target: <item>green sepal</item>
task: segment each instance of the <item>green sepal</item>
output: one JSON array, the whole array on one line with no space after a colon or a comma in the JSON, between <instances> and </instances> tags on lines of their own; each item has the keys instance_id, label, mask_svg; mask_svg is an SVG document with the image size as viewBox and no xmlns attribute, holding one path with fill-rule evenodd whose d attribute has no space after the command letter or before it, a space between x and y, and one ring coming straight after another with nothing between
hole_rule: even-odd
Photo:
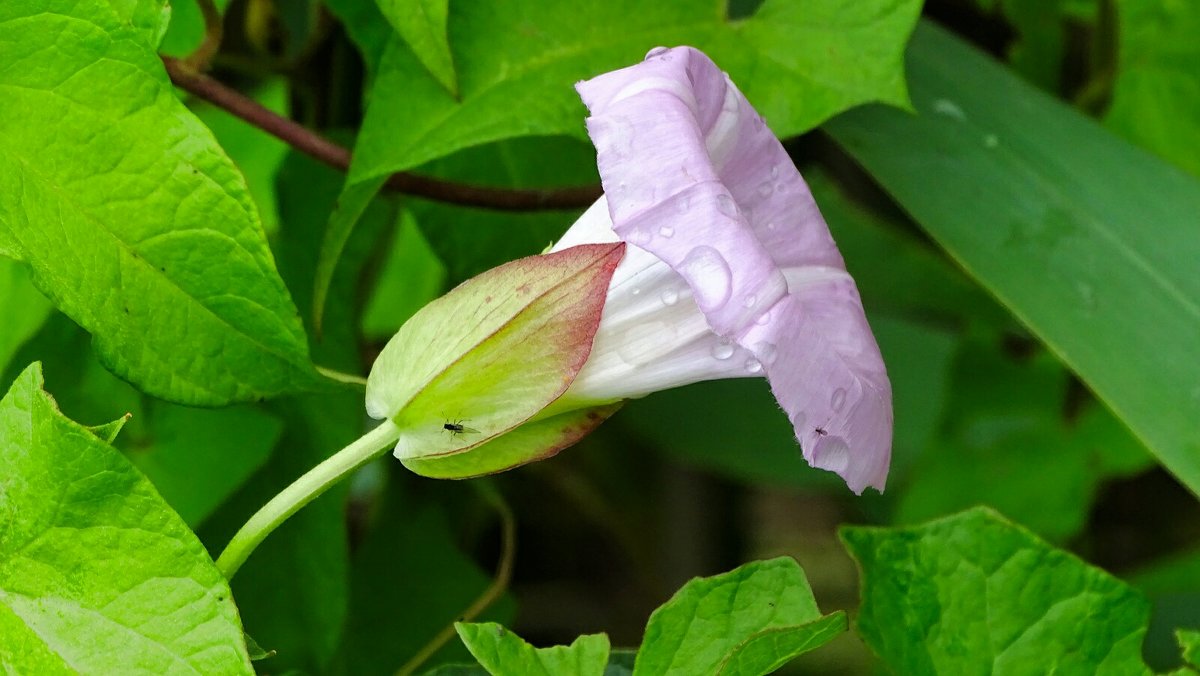
<instances>
[{"instance_id":1,"label":"green sepal","mask_svg":"<svg viewBox=\"0 0 1200 676\"><path fill-rule=\"evenodd\" d=\"M433 478L470 478L506 470L527 463L548 458L579 441L620 408L622 402L605 406L571 411L526 424L462 453L416 459L402 459L402 463L414 473Z\"/></svg>"},{"instance_id":2,"label":"green sepal","mask_svg":"<svg viewBox=\"0 0 1200 676\"><path fill-rule=\"evenodd\" d=\"M479 275L426 306L402 326L377 359L368 378L366 401L368 413L377 418L390 418L400 431L395 455L407 461L465 453L536 418L569 387L590 354L613 271L625 253L623 243L579 246L551 254L522 258ZM546 454L546 447L521 450L510 440L501 447L508 462L472 461L450 473L455 476L498 471ZM526 432L558 449L558 440L583 424L591 424L586 412ZM462 425L462 430L447 429L447 425Z\"/></svg>"}]
</instances>

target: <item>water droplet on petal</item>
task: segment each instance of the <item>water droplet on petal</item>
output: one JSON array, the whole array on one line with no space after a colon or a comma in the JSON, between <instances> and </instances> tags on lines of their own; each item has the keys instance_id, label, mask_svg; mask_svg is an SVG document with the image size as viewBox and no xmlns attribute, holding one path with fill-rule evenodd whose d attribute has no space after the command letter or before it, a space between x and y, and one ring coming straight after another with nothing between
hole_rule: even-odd
<instances>
[{"instance_id":1,"label":"water droplet on petal","mask_svg":"<svg viewBox=\"0 0 1200 676\"><path fill-rule=\"evenodd\" d=\"M833 436L821 439L818 443L812 458L812 464L822 469L839 473L845 471L850 461L849 447L846 441L840 437Z\"/></svg>"},{"instance_id":2,"label":"water droplet on petal","mask_svg":"<svg viewBox=\"0 0 1200 676\"><path fill-rule=\"evenodd\" d=\"M735 349L731 342L727 339L720 339L714 346L712 349L712 356L718 360L728 360L734 353Z\"/></svg>"},{"instance_id":3,"label":"water droplet on petal","mask_svg":"<svg viewBox=\"0 0 1200 676\"><path fill-rule=\"evenodd\" d=\"M795 430L803 430L807 421L806 414L802 411L797 411L789 417Z\"/></svg>"},{"instance_id":4,"label":"water droplet on petal","mask_svg":"<svg viewBox=\"0 0 1200 676\"><path fill-rule=\"evenodd\" d=\"M763 363L769 366L773 364L778 357L778 351L776 346L772 343L766 341L762 341L756 345L756 353Z\"/></svg>"},{"instance_id":5,"label":"water droplet on petal","mask_svg":"<svg viewBox=\"0 0 1200 676\"><path fill-rule=\"evenodd\" d=\"M745 365L746 371L751 374L756 374L761 372L763 368L762 364L758 359L751 357L746 360Z\"/></svg>"},{"instance_id":6,"label":"water droplet on petal","mask_svg":"<svg viewBox=\"0 0 1200 676\"><path fill-rule=\"evenodd\" d=\"M776 229L776 224L773 222L769 222L765 225L768 230L772 230L772 231Z\"/></svg>"},{"instance_id":7,"label":"water droplet on petal","mask_svg":"<svg viewBox=\"0 0 1200 676\"><path fill-rule=\"evenodd\" d=\"M732 274L728 264L718 251L711 247L702 245L692 249L679 264L679 272L689 281L699 306L704 311L712 311L723 307L731 295Z\"/></svg>"},{"instance_id":8,"label":"water droplet on petal","mask_svg":"<svg viewBox=\"0 0 1200 676\"><path fill-rule=\"evenodd\" d=\"M765 197L771 195L773 191L773 187L770 181L761 183L758 189L760 196Z\"/></svg>"},{"instance_id":9,"label":"water droplet on petal","mask_svg":"<svg viewBox=\"0 0 1200 676\"><path fill-rule=\"evenodd\" d=\"M657 46L648 51L646 55L644 60L648 60L655 57L661 56L670 52L671 48L666 47L662 46Z\"/></svg>"},{"instance_id":10,"label":"water droplet on petal","mask_svg":"<svg viewBox=\"0 0 1200 676\"><path fill-rule=\"evenodd\" d=\"M732 218L736 218L738 215L738 208L735 202L731 196L727 194L719 194L716 198L718 210L723 214Z\"/></svg>"},{"instance_id":11,"label":"water droplet on petal","mask_svg":"<svg viewBox=\"0 0 1200 676\"><path fill-rule=\"evenodd\" d=\"M744 297L743 302L744 307L749 308L753 308L757 302L757 296L753 294L750 294Z\"/></svg>"},{"instance_id":12,"label":"water droplet on petal","mask_svg":"<svg viewBox=\"0 0 1200 676\"><path fill-rule=\"evenodd\" d=\"M635 296L639 295L641 291L640 288L636 287L632 289L631 294Z\"/></svg>"},{"instance_id":13,"label":"water droplet on petal","mask_svg":"<svg viewBox=\"0 0 1200 676\"><path fill-rule=\"evenodd\" d=\"M663 303L667 306L675 305L679 298L678 292L673 289L666 289L661 293L660 297Z\"/></svg>"},{"instance_id":14,"label":"water droplet on petal","mask_svg":"<svg viewBox=\"0 0 1200 676\"><path fill-rule=\"evenodd\" d=\"M691 208L691 198L687 195L680 197L676 200L676 209L681 214L685 214L689 212Z\"/></svg>"},{"instance_id":15,"label":"water droplet on petal","mask_svg":"<svg viewBox=\"0 0 1200 676\"><path fill-rule=\"evenodd\" d=\"M672 237L675 231L673 227L668 225L664 225L659 228L659 233L662 237L667 238Z\"/></svg>"},{"instance_id":16,"label":"water droplet on petal","mask_svg":"<svg viewBox=\"0 0 1200 676\"><path fill-rule=\"evenodd\" d=\"M771 167L770 178L773 180L777 179L779 175L780 171L780 164L776 164Z\"/></svg>"},{"instance_id":17,"label":"water droplet on petal","mask_svg":"<svg viewBox=\"0 0 1200 676\"><path fill-rule=\"evenodd\" d=\"M840 412L844 406L846 402L847 393L845 389L838 387L833 393L831 400L831 408L836 412Z\"/></svg>"},{"instance_id":18,"label":"water droplet on petal","mask_svg":"<svg viewBox=\"0 0 1200 676\"><path fill-rule=\"evenodd\" d=\"M649 242L651 238L649 234L644 230L640 228L633 228L628 233L627 240L636 246L643 246Z\"/></svg>"}]
</instances>

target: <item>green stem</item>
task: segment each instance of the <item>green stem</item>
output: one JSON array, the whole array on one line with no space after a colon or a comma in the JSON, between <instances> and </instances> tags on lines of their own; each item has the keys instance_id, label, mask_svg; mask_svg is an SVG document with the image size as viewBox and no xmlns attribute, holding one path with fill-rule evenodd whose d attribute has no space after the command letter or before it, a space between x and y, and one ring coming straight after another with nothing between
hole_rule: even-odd
<instances>
[{"instance_id":1,"label":"green stem","mask_svg":"<svg viewBox=\"0 0 1200 676\"><path fill-rule=\"evenodd\" d=\"M399 437L399 430L389 419L315 467L278 494L248 520L234 536L216 561L216 567L230 580L257 546L274 530L303 507L346 476L385 453Z\"/></svg>"}]
</instances>

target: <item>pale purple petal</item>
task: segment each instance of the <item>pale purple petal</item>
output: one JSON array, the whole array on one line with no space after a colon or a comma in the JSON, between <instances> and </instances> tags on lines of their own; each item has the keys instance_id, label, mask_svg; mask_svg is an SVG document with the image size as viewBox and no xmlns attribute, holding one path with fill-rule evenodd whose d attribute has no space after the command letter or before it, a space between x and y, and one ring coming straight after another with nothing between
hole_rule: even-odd
<instances>
[{"instance_id":1,"label":"pale purple petal","mask_svg":"<svg viewBox=\"0 0 1200 676\"><path fill-rule=\"evenodd\" d=\"M868 485L883 489L889 464L892 427L890 387L879 351L864 317L858 294L807 186L773 134L725 74L697 49L653 49L644 62L576 85L591 114L587 125L598 152L598 163L615 231L622 239L655 255L683 277L712 330L751 351L763 366L778 401L789 414L808 462L839 473L857 493Z\"/></svg>"}]
</instances>

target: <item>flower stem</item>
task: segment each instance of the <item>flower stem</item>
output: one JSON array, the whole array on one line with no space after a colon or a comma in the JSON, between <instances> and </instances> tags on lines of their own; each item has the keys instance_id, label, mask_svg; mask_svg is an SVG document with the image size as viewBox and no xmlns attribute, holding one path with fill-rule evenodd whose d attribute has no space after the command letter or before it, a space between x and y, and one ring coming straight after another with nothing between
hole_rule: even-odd
<instances>
[{"instance_id":1,"label":"flower stem","mask_svg":"<svg viewBox=\"0 0 1200 676\"><path fill-rule=\"evenodd\" d=\"M399 429L389 419L384 422L309 471L278 494L248 520L233 537L216 561L216 567L230 580L257 546L274 530L303 507L346 476L385 453L399 437Z\"/></svg>"}]
</instances>

